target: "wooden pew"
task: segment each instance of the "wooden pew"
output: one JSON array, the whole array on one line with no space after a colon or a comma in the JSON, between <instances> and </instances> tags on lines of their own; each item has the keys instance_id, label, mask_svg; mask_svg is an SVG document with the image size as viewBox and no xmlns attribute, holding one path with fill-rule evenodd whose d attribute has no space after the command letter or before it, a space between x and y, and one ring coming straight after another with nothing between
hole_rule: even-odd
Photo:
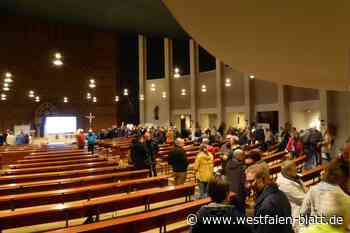
<instances>
[{"instance_id":1,"label":"wooden pew","mask_svg":"<svg viewBox=\"0 0 350 233\"><path fill-rule=\"evenodd\" d=\"M281 172L282 161L281 163L271 166L269 166L269 169L270 175L275 176L277 175L277 173ZM300 165L301 164L306 160L306 156L304 155L305 156L301 156L295 159L292 160L296 163L296 165Z\"/></svg>"},{"instance_id":2,"label":"wooden pew","mask_svg":"<svg viewBox=\"0 0 350 233\"><path fill-rule=\"evenodd\" d=\"M316 167L309 170L307 170L303 172L298 176L302 179L301 180L305 182L306 181L312 180L313 182L321 176L321 172L325 169L326 166L324 165L320 165Z\"/></svg>"},{"instance_id":3,"label":"wooden pew","mask_svg":"<svg viewBox=\"0 0 350 233\"><path fill-rule=\"evenodd\" d=\"M91 158L83 159L71 160L67 160L50 162L34 163L27 163L11 164L7 166L11 169L33 168L36 167L55 166L60 165L79 164L84 163L98 162L105 161L107 160L104 158L95 157Z\"/></svg>"},{"instance_id":4,"label":"wooden pew","mask_svg":"<svg viewBox=\"0 0 350 233\"><path fill-rule=\"evenodd\" d=\"M95 168L113 166L113 165L118 166L118 162L112 161L102 161L98 162L94 162L90 163L91 162L78 164L73 164L62 166L61 165L53 166L40 167L30 168L10 169L4 170L2 176L7 175L13 175L30 174L39 173L52 172L69 171L85 169L90 168Z\"/></svg>"},{"instance_id":5,"label":"wooden pew","mask_svg":"<svg viewBox=\"0 0 350 233\"><path fill-rule=\"evenodd\" d=\"M106 183L110 182L114 182L131 179L146 178L148 175L148 169L134 171L132 167L125 167L127 168L122 168L117 171L105 174L99 175L95 175L85 176L73 178L60 179L40 181L33 182L15 183L3 185L0 185L0 195L11 195L27 193L32 192L36 192L60 189L80 187L88 185Z\"/></svg>"},{"instance_id":6,"label":"wooden pew","mask_svg":"<svg viewBox=\"0 0 350 233\"><path fill-rule=\"evenodd\" d=\"M89 200L96 197L104 196L143 189L158 187L163 187L168 185L168 176L160 176L156 177L152 177L140 179L123 181L121 182L116 182L73 188L39 192L22 194L14 195L0 196L0 210L10 209L14 210L18 208L22 208L31 206L44 205L56 203L65 203L78 200L87 199Z\"/></svg>"},{"instance_id":7,"label":"wooden pew","mask_svg":"<svg viewBox=\"0 0 350 233\"><path fill-rule=\"evenodd\" d=\"M27 163L36 163L49 162L60 161L73 160L93 158L97 158L98 156L99 155L94 155L88 154L90 155L81 155L62 157L55 158L41 159L28 159L18 160L17 163L22 163L20 164Z\"/></svg>"},{"instance_id":8,"label":"wooden pew","mask_svg":"<svg viewBox=\"0 0 350 233\"><path fill-rule=\"evenodd\" d=\"M280 160L284 160L284 159L287 154L287 152L283 151L279 152L278 152L268 156L262 157L262 160L268 163L273 162Z\"/></svg>"},{"instance_id":9,"label":"wooden pew","mask_svg":"<svg viewBox=\"0 0 350 233\"><path fill-rule=\"evenodd\" d=\"M189 201L194 193L195 184L182 184L184 185L173 186L169 186L162 188L155 188L138 191L127 194L120 194L80 201L64 204L57 204L49 206L42 206L23 208L12 211L8 210L0 211L0 231L7 229L33 225L59 221L65 220L68 227L69 220L93 215L97 215L97 219L99 219L99 214L112 212L114 211L131 208L139 206L145 206L145 210L150 210L150 204L176 198L185 197Z\"/></svg>"},{"instance_id":10,"label":"wooden pew","mask_svg":"<svg viewBox=\"0 0 350 233\"><path fill-rule=\"evenodd\" d=\"M36 152L30 153L30 156L35 156L46 155L59 154L63 154L78 153L87 152L83 149L73 149L71 150L58 150L46 151Z\"/></svg>"},{"instance_id":11,"label":"wooden pew","mask_svg":"<svg viewBox=\"0 0 350 233\"><path fill-rule=\"evenodd\" d=\"M0 176L0 185L3 184L15 183L22 182L30 182L44 180L51 180L59 178L71 178L92 175L103 174L107 174L112 172L116 172L125 169L130 171L130 167L122 168L114 165L112 166L97 168L93 168L78 170L69 171L55 172L42 173L30 174L18 175Z\"/></svg>"},{"instance_id":12,"label":"wooden pew","mask_svg":"<svg viewBox=\"0 0 350 233\"><path fill-rule=\"evenodd\" d=\"M182 204L142 213L129 216L121 217L115 219L102 221L85 225L76 226L48 232L51 233L99 233L122 232L142 232L150 230L155 228L159 228L160 232L166 232L166 225L174 223L187 219L185 218L190 214L196 213L200 208L200 207L208 204L211 202L211 198L206 198L189 202Z\"/></svg>"},{"instance_id":13,"label":"wooden pew","mask_svg":"<svg viewBox=\"0 0 350 233\"><path fill-rule=\"evenodd\" d=\"M70 153L65 153L57 154L41 155L33 155L25 156L24 159L38 159L53 158L64 157L80 155L87 155L92 154L89 152L74 152Z\"/></svg>"}]
</instances>

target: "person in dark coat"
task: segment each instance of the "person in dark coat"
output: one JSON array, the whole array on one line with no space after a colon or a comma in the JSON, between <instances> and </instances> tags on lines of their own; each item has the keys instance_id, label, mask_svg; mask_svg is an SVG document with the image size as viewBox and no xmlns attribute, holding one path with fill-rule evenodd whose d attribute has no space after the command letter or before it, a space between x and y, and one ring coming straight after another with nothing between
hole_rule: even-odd
<instances>
[{"instance_id":1,"label":"person in dark coat","mask_svg":"<svg viewBox=\"0 0 350 233\"><path fill-rule=\"evenodd\" d=\"M129 159L129 163L133 165L135 168L136 169L140 170L141 169L147 169L146 161L147 157L147 152L144 144L144 140L143 136L139 136L138 138L133 140L131 146Z\"/></svg>"},{"instance_id":2,"label":"person in dark coat","mask_svg":"<svg viewBox=\"0 0 350 233\"><path fill-rule=\"evenodd\" d=\"M256 196L255 204L254 209L254 217L265 217L272 218L283 218L286 222L272 224L269 220L265 220L267 224L262 223L253 225L253 229L254 233L293 233L292 225L292 221L287 222L285 219L292 219L291 214L291 206L287 197L270 178L269 169L267 163L257 163L247 168L246 173L246 188L251 189L255 192Z\"/></svg>"},{"instance_id":3,"label":"person in dark coat","mask_svg":"<svg viewBox=\"0 0 350 233\"><path fill-rule=\"evenodd\" d=\"M182 184L186 181L187 169L189 162L188 162L186 153L183 147L185 143L183 139L179 138L178 137L175 141L175 147L169 152L168 163L173 169L174 177L175 181L175 185Z\"/></svg>"},{"instance_id":4,"label":"person in dark coat","mask_svg":"<svg viewBox=\"0 0 350 233\"><path fill-rule=\"evenodd\" d=\"M245 167L243 162L244 160L244 153L242 150L238 149L233 152L233 157L227 161L227 163L225 169L225 177L226 181L229 185L229 191L234 193L237 195L233 201L232 203L235 204L242 214L245 214L245 200L247 193L246 195L245 188L245 176L244 169Z\"/></svg>"},{"instance_id":5,"label":"person in dark coat","mask_svg":"<svg viewBox=\"0 0 350 233\"><path fill-rule=\"evenodd\" d=\"M251 228L247 224L241 223L239 224L236 222L237 218L243 217L239 210L233 205L228 204L229 202L229 185L223 180L219 176L208 182L208 193L212 201L209 205L203 206L199 210L196 215L197 222L191 226L190 232L193 233L214 232L223 233L252 233ZM222 220L221 224L219 223L212 223L214 222L204 224L204 219L212 218L214 217L218 217ZM227 223L223 223L224 219L231 219L231 224ZM237 224L233 224L234 221Z\"/></svg>"},{"instance_id":6,"label":"person in dark coat","mask_svg":"<svg viewBox=\"0 0 350 233\"><path fill-rule=\"evenodd\" d=\"M152 140L152 136L151 133L147 132L144 135L145 140L144 144L146 149L147 155L146 163L149 169L149 173L150 177L153 176L157 176L156 165L156 156L159 150L159 148L157 144Z\"/></svg>"}]
</instances>

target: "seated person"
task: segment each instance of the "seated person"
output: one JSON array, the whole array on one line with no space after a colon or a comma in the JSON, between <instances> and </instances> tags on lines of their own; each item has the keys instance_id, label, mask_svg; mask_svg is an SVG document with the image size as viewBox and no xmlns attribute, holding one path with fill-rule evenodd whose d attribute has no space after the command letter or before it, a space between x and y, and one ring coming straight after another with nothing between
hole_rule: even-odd
<instances>
[{"instance_id":1,"label":"seated person","mask_svg":"<svg viewBox=\"0 0 350 233\"><path fill-rule=\"evenodd\" d=\"M211 180L208 185L208 190L209 196L213 202L208 205L201 207L197 214L197 223L191 227L190 232L194 233L211 232L218 232L223 233L227 232L244 233L250 233L251 231L248 225L242 224L220 224L208 223L204 224L203 220L206 218L221 217L221 222L224 219L231 219L231 221L236 221L236 217L240 217L242 216L238 209L233 205L226 204L229 202L229 186L221 177L217 177Z\"/></svg>"}]
</instances>

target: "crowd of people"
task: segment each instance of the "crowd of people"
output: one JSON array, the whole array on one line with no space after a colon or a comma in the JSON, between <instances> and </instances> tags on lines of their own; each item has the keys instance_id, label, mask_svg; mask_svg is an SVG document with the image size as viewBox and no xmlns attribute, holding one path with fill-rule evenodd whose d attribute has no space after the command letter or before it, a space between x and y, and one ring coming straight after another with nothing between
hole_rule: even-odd
<instances>
[{"instance_id":1,"label":"crowd of people","mask_svg":"<svg viewBox=\"0 0 350 233\"><path fill-rule=\"evenodd\" d=\"M157 127L145 128L141 126L122 130L129 135L136 135L137 137L132 144L130 155L130 162L140 169L148 168L151 176L157 175L155 168L155 159L158 149L158 145L163 143L174 144L168 156L168 163L173 168L174 181L176 185L185 183L189 163L184 149L185 141L189 139L199 145L199 151L193 164L199 192L198 198L211 197L212 203L207 206L203 206L197 214L197 219L201 220L206 216L228 216L232 218L248 214L247 201L253 199L255 204L253 216L276 216L284 218L293 217L293 222L277 224L231 225L220 225L209 226L200 221L191 228L191 232L206 232L210 227L221 232L254 232L258 233L277 232L303 232L307 233L320 232L346 232L350 217L349 155L350 151L350 141L348 141L341 154L334 153L334 129L330 126L322 136L320 131L314 128L298 131L287 123L285 127L278 133L258 127L253 127L241 129L230 128L224 132L221 128L202 130L196 128L194 133L186 129L179 131L173 127L165 128ZM308 191L298 175L297 166L293 159L306 154L306 160L303 170L307 170L321 164L325 164L325 171L321 182L313 186ZM262 161L262 153L277 143L276 150L287 152L286 160L282 163L281 171L276 181L271 179L268 164ZM325 221L334 215L342 216L344 221L340 224L317 224L307 227L308 223L295 221L303 217L326 216ZM219 166L215 167L214 162L217 158L221 161ZM257 149L248 149L250 144L258 145Z\"/></svg>"},{"instance_id":2,"label":"crowd of people","mask_svg":"<svg viewBox=\"0 0 350 233\"><path fill-rule=\"evenodd\" d=\"M31 142L31 137L29 134L25 133L22 130L19 134L15 135L14 134L11 130L7 129L6 132L2 133L0 133L0 146L7 145L21 145L30 144Z\"/></svg>"}]
</instances>

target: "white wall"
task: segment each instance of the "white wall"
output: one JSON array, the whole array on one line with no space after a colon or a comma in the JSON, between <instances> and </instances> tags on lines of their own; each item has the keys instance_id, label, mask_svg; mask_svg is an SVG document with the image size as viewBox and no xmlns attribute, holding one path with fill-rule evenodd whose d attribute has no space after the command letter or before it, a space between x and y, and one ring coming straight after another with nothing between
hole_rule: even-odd
<instances>
[{"instance_id":1,"label":"white wall","mask_svg":"<svg viewBox=\"0 0 350 233\"><path fill-rule=\"evenodd\" d=\"M165 80L163 79L157 79L153 80L147 80L145 86L145 99L144 97L145 105L145 123L149 123L159 125L164 125L164 126L169 124L169 119L167 119L167 112L166 103L165 99L162 98L162 92L167 92L167 97L165 98L169 98L169 94L166 89L165 86ZM154 115L154 108L159 105L159 120L155 120ZM154 92L150 90L152 84L154 84L156 89Z\"/></svg>"},{"instance_id":2,"label":"white wall","mask_svg":"<svg viewBox=\"0 0 350 233\"><path fill-rule=\"evenodd\" d=\"M291 121L292 125L298 129L306 129L320 123L320 104L319 100L316 100L312 101L302 101L290 102L289 105L289 118Z\"/></svg>"}]
</instances>

